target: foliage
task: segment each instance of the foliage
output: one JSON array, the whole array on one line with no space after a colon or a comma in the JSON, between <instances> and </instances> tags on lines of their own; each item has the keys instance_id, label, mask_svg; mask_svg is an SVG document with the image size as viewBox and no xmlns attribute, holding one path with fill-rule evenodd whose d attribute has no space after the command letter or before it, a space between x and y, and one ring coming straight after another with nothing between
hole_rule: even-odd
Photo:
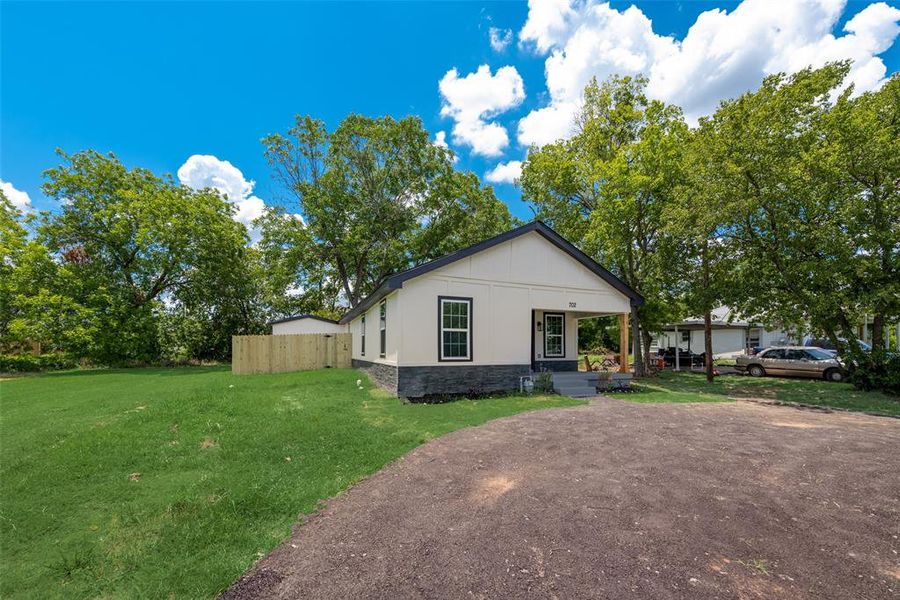
<instances>
[{"instance_id":1,"label":"foliage","mask_svg":"<svg viewBox=\"0 0 900 600\"><path fill-rule=\"evenodd\" d=\"M832 64L820 69L801 71L792 76L777 75L766 78L760 89L724 103L712 117L701 121L695 172L701 173L701 188L709 206L715 206L720 216L718 232L727 253L733 258L731 276L722 279L728 286L733 306L746 316L760 316L765 321L825 333L834 340L838 334L855 340L855 325L863 312L876 313L883 324L884 316L897 315L900 256L900 197L897 192L900 115L896 77L879 91L852 98L848 90L835 103L831 101L847 72L847 64Z\"/></svg>"},{"instance_id":2,"label":"foliage","mask_svg":"<svg viewBox=\"0 0 900 600\"><path fill-rule=\"evenodd\" d=\"M868 391L879 391L897 396L900 404L900 354L890 354L877 347L870 353L859 353L855 358L849 374L848 381L858 389Z\"/></svg>"},{"instance_id":3,"label":"foliage","mask_svg":"<svg viewBox=\"0 0 900 600\"><path fill-rule=\"evenodd\" d=\"M320 120L298 116L286 134L274 134L264 138L266 156L277 178L294 200L306 224L279 209L273 210L260 221L264 233L260 246L264 259L275 274L275 294L300 288L293 301L295 306L320 306L334 310L341 299L354 306L390 274L510 229L514 222L505 205L495 197L491 188L482 188L476 176L454 171L450 151L433 145L419 119L411 117L398 120L350 115L331 133Z\"/></svg>"},{"instance_id":4,"label":"foliage","mask_svg":"<svg viewBox=\"0 0 900 600\"><path fill-rule=\"evenodd\" d=\"M39 341L46 346L90 357L100 363L152 362L160 356L156 316L166 303L182 304L211 316L214 324L222 310L243 317L238 329L251 319L249 312L224 303L235 300L235 288L253 284L246 272L246 230L232 219L232 206L212 190L195 191L139 168L128 170L115 156L88 151L69 155L60 152L65 164L45 172L44 192L61 203L59 212L42 214L36 237L25 245L16 264L17 291L14 295L8 329L11 337Z\"/></svg>"},{"instance_id":5,"label":"foliage","mask_svg":"<svg viewBox=\"0 0 900 600\"><path fill-rule=\"evenodd\" d=\"M549 393L553 391L552 373L548 371L543 371L534 376L534 391L540 393Z\"/></svg>"},{"instance_id":6,"label":"foliage","mask_svg":"<svg viewBox=\"0 0 900 600\"><path fill-rule=\"evenodd\" d=\"M613 316L578 320L578 335L579 353L604 354L607 350L619 352L620 336L618 318Z\"/></svg>"},{"instance_id":7,"label":"foliage","mask_svg":"<svg viewBox=\"0 0 900 600\"><path fill-rule=\"evenodd\" d=\"M594 81L585 89L583 106L576 135L569 140L531 150L523 168L521 182L524 198L537 206L538 215L641 293L647 301L633 312L633 330L641 332L640 341L644 363L649 359L650 333L673 317L673 263L678 260L678 240L663 226L666 207L672 202L683 177L683 149L688 130L679 108L646 98L644 78L613 77L601 84Z\"/></svg>"},{"instance_id":8,"label":"foliage","mask_svg":"<svg viewBox=\"0 0 900 600\"><path fill-rule=\"evenodd\" d=\"M584 404L564 397L516 396L432 405L402 403L373 388L365 377L362 389L357 389L358 371L337 369L276 375L232 376L225 367L82 371L20 378L2 382L3 419L0 423L0 498L4 564L0 596L30 598L214 598L289 534L299 514L311 514L322 503L426 441L450 431L533 409Z\"/></svg>"},{"instance_id":9,"label":"foliage","mask_svg":"<svg viewBox=\"0 0 900 600\"><path fill-rule=\"evenodd\" d=\"M72 369L77 366L76 360L68 354L55 352L57 353L46 353L38 355L26 354L0 354L0 373L15 373L34 372L54 370Z\"/></svg>"}]
</instances>

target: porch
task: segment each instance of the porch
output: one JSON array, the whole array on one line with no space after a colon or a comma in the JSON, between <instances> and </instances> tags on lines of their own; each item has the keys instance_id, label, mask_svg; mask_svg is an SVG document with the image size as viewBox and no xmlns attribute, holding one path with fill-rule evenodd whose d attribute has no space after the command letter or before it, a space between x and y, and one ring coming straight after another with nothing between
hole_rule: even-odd
<instances>
[{"instance_id":1,"label":"porch","mask_svg":"<svg viewBox=\"0 0 900 600\"><path fill-rule=\"evenodd\" d=\"M580 368L578 341L578 321L585 319L614 316L618 318L620 334L619 372L626 373L630 372L629 361L630 342L629 337L629 313L621 313L574 311L575 310L562 311L536 308L531 310L531 370L536 373L544 371L549 371L558 374L566 373L577 374Z\"/></svg>"}]
</instances>

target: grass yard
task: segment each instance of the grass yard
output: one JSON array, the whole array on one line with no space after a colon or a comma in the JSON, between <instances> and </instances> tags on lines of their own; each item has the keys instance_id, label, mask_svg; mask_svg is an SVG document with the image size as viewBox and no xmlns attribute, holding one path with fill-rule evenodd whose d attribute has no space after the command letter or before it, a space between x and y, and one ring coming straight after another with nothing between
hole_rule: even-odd
<instances>
[{"instance_id":1,"label":"grass yard","mask_svg":"<svg viewBox=\"0 0 900 600\"><path fill-rule=\"evenodd\" d=\"M1 597L210 598L226 588L263 555L287 537L297 517L420 444L450 431L528 410L582 403L563 397L508 397L433 405L407 405L378 391L363 377L363 390L355 386L360 374L348 369L273 375L233 376L227 367L69 372L7 380L0 383L0 527L2 560Z\"/></svg>"},{"instance_id":2,"label":"grass yard","mask_svg":"<svg viewBox=\"0 0 900 600\"><path fill-rule=\"evenodd\" d=\"M638 402L678 402L725 401L735 398L758 398L807 404L896 416L900 416L900 399L877 392L867 392L856 390L852 385L844 383L837 384L819 380L768 377L756 378L740 375L723 375L716 377L712 384L707 383L703 373L682 372L678 373L667 370L654 377L637 380L633 385L639 393L623 394L622 398Z\"/></svg>"}]
</instances>

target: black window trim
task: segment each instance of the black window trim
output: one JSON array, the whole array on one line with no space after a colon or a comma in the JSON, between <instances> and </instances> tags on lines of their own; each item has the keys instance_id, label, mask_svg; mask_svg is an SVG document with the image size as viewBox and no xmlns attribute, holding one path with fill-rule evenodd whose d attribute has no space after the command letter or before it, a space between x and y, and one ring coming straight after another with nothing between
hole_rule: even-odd
<instances>
[{"instance_id":1,"label":"black window trim","mask_svg":"<svg viewBox=\"0 0 900 600\"><path fill-rule=\"evenodd\" d=\"M472 362L474 357L474 347L473 343L474 325L473 314L474 316L474 303L472 297L449 296L439 295L437 299L437 356L438 362L449 362L453 363L464 362ZM443 316L442 309L444 300L451 301L458 301L468 303L468 358L443 358Z\"/></svg>"},{"instance_id":2,"label":"black window trim","mask_svg":"<svg viewBox=\"0 0 900 600\"><path fill-rule=\"evenodd\" d=\"M387 316L386 303L386 298L379 303L379 354L380 358L386 358L386 320ZM381 315L383 310L383 316Z\"/></svg>"},{"instance_id":3,"label":"black window trim","mask_svg":"<svg viewBox=\"0 0 900 600\"><path fill-rule=\"evenodd\" d=\"M544 329L544 358L549 359L562 358L566 358L566 324L565 313L559 312L544 312L543 316L544 322L543 331ZM549 355L547 351L547 316L559 316L562 320L562 353L558 355Z\"/></svg>"}]
</instances>

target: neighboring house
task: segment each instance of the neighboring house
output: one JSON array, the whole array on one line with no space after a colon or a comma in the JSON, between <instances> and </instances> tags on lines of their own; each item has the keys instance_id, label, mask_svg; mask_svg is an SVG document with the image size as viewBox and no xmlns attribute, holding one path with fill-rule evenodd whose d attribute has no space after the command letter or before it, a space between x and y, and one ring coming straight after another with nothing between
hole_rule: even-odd
<instances>
[{"instance_id":1,"label":"neighboring house","mask_svg":"<svg viewBox=\"0 0 900 600\"><path fill-rule=\"evenodd\" d=\"M741 318L728 307L723 306L712 310L712 350L715 358L730 357L747 353L748 348L765 347L800 343L790 333L777 329L768 329L757 323L750 322ZM655 337L658 348L672 348L676 347L699 354L704 352L704 319L700 317L666 325Z\"/></svg>"},{"instance_id":2,"label":"neighboring house","mask_svg":"<svg viewBox=\"0 0 900 600\"><path fill-rule=\"evenodd\" d=\"M337 321L315 315L305 314L272 321L269 323L272 327L272 335L299 334L345 333L348 332L348 326L341 324Z\"/></svg>"},{"instance_id":3,"label":"neighboring house","mask_svg":"<svg viewBox=\"0 0 900 600\"><path fill-rule=\"evenodd\" d=\"M349 324L352 335L352 364L366 371L378 385L401 397L519 389L520 378L541 370L570 371L578 370L578 319L615 315L626 318L633 306L644 302L640 295L547 226L538 220L470 247L386 278L378 289L341 318L340 324ZM627 336L624 346L627 360Z\"/></svg>"}]
</instances>

